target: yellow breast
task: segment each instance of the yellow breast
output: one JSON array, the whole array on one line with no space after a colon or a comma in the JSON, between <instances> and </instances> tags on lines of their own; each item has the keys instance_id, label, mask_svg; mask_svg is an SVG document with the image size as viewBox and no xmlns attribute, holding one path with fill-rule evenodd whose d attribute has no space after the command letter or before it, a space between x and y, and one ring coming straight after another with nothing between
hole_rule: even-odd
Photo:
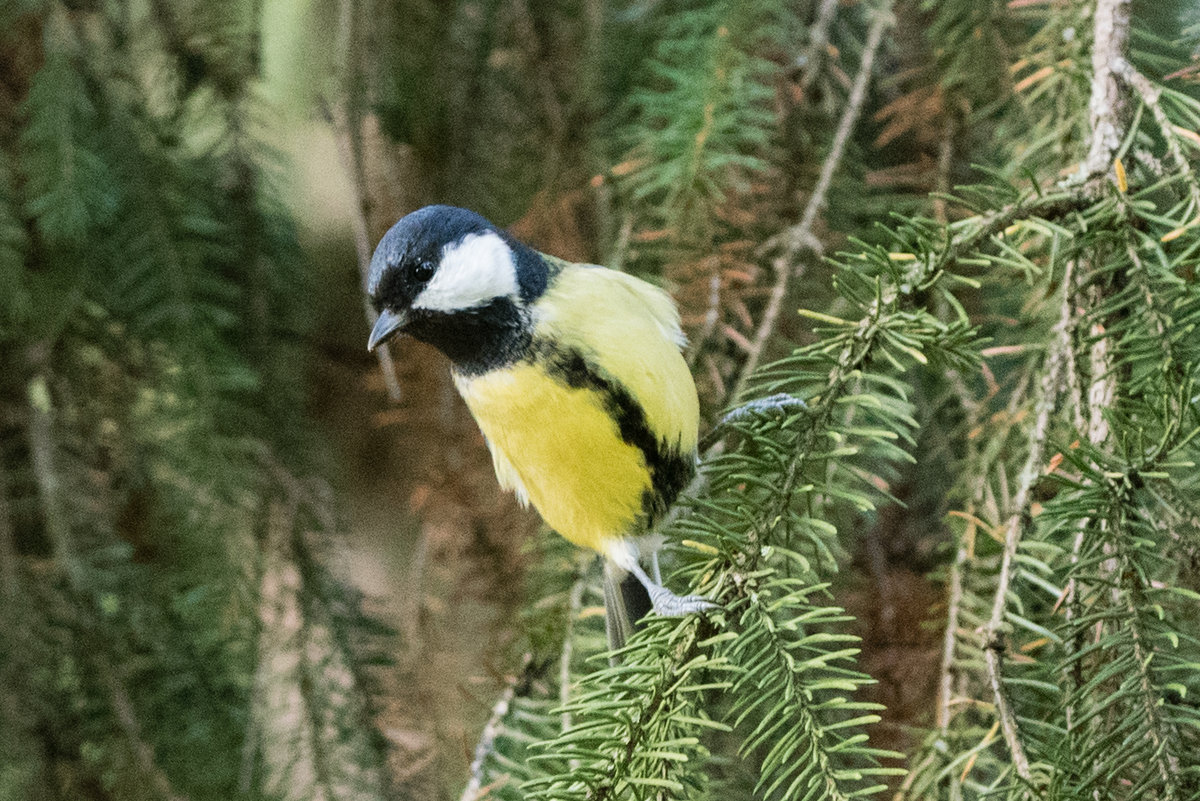
<instances>
[{"instance_id":1,"label":"yellow breast","mask_svg":"<svg viewBox=\"0 0 1200 801\"><path fill-rule=\"evenodd\" d=\"M640 448L623 440L617 423L605 407L606 397L591 386L570 386L561 376L550 373L542 363L524 362L475 377L456 376L454 381L488 441L501 483L527 497L548 524L574 544L606 552L606 543L637 531L643 518L643 502L652 488L651 476Z\"/></svg>"},{"instance_id":2,"label":"yellow breast","mask_svg":"<svg viewBox=\"0 0 1200 801\"><path fill-rule=\"evenodd\" d=\"M635 278L607 269L554 262L559 268L546 292L532 307L532 345L522 360L479 376L456 376L457 386L487 438L499 481L536 507L547 523L570 541L605 553L618 540L638 533L675 498L694 470L698 417L696 389L679 348L682 340L675 306L667 294Z\"/></svg>"}]
</instances>

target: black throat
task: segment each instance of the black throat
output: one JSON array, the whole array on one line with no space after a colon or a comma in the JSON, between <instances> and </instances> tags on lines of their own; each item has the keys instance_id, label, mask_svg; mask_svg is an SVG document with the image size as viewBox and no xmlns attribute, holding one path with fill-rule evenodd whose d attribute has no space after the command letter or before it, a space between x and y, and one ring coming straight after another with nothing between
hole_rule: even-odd
<instances>
[{"instance_id":1,"label":"black throat","mask_svg":"<svg viewBox=\"0 0 1200 801\"><path fill-rule=\"evenodd\" d=\"M528 318L510 298L497 298L482 306L450 313L416 310L405 330L413 336L436 347L450 359L456 372L465 375L478 375L519 361L529 352L532 326Z\"/></svg>"}]
</instances>

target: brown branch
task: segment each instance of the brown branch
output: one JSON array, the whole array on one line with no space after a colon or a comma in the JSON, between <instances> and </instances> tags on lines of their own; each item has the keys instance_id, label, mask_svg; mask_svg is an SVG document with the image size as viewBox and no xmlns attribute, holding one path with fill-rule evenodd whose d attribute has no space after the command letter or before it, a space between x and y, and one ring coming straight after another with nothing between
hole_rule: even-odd
<instances>
[{"instance_id":1,"label":"brown branch","mask_svg":"<svg viewBox=\"0 0 1200 801\"><path fill-rule=\"evenodd\" d=\"M487 795L483 783L485 776L485 763L488 756L494 751L495 741L502 731L503 722L517 693L517 689L523 682L532 662L532 654L527 652L523 655L520 668L509 677L503 690L493 707L489 718L482 731L481 737L476 746L469 770L469 780L460 797L460 801L474 801Z\"/></svg>"},{"instance_id":2,"label":"brown branch","mask_svg":"<svg viewBox=\"0 0 1200 801\"><path fill-rule=\"evenodd\" d=\"M982 631L982 644L986 669L1003 735L1017 773L1025 782L1032 781L1032 772L1020 737L1015 713L1003 684L1003 652L1005 648L1002 633L1008 595L1013 575L1013 566L1022 536L1029 523L1033 487L1044 465L1052 415L1061 394L1065 361L1071 357L1070 348L1064 346L1061 331L1071 325L1071 304L1064 303L1055 331L1055 340L1047 359L1041 384L1034 425L1029 437L1027 457L1019 477L1017 491L1012 502L1012 510L1006 527L1000 568L990 616Z\"/></svg>"},{"instance_id":3,"label":"brown branch","mask_svg":"<svg viewBox=\"0 0 1200 801\"><path fill-rule=\"evenodd\" d=\"M373 328L379 316L366 296L372 253L368 216L369 201L363 159L361 97L362 68L360 62L360 8L356 0L340 0L338 43L342 101L340 108L324 108L325 116L333 131L340 157L349 176L355 199L351 212L351 219L363 294L362 301L368 328ZM375 349L385 387L392 403L400 403L403 395L388 344L384 343Z\"/></svg>"},{"instance_id":4,"label":"brown branch","mask_svg":"<svg viewBox=\"0 0 1200 801\"><path fill-rule=\"evenodd\" d=\"M768 302L746 358L730 396L735 402L741 397L777 324L790 279L802 275L802 265L795 262L800 251L807 250L819 253L822 247L812 231L817 215L824 207L833 177L840 165L845 149L862 109L877 53L882 43L884 31L895 22L892 12L893 0L884 0L875 11L858 70L848 101L833 138L831 148L799 221L764 244L764 250L782 244L782 251L772 262L776 277Z\"/></svg>"},{"instance_id":5,"label":"brown branch","mask_svg":"<svg viewBox=\"0 0 1200 801\"><path fill-rule=\"evenodd\" d=\"M109 661L102 648L95 648L92 654L92 661L107 692L109 703L120 729L126 740L138 770L154 794L165 801L186 801L187 797L178 792L157 762L153 745L145 737L137 713L124 682L118 675L114 667Z\"/></svg>"}]
</instances>

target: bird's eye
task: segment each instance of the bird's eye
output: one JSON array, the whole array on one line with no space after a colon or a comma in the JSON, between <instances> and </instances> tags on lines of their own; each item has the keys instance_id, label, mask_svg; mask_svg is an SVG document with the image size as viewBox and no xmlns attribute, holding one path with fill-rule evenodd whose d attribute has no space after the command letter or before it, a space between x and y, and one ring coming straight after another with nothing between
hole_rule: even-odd
<instances>
[{"instance_id":1,"label":"bird's eye","mask_svg":"<svg viewBox=\"0 0 1200 801\"><path fill-rule=\"evenodd\" d=\"M422 260L414 264L413 268L413 278L419 282L425 282L432 278L435 271L435 265L428 261Z\"/></svg>"}]
</instances>

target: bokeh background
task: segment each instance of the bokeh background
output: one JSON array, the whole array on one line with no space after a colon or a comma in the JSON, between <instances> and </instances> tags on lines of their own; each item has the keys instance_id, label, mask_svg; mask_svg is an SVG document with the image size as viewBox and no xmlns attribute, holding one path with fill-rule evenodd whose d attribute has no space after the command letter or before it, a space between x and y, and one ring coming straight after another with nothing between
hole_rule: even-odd
<instances>
[{"instance_id":1,"label":"bokeh background","mask_svg":"<svg viewBox=\"0 0 1200 801\"><path fill-rule=\"evenodd\" d=\"M801 307L835 318L853 308L835 282L835 252L894 248L886 228L919 217L948 238L960 223L1074 174L1089 149L1094 3L1074 0L401 0L8 0L0 5L0 799L459 798L498 700L542 691L557 667L539 662L568 619L579 622L581 651L598 650L601 613L592 557L564 547L496 484L485 445L434 350L403 339L379 359L364 350L371 321L360 287L373 244L403 214L433 201L472 207L544 252L630 271L668 288L680 305L707 432L726 410L762 387L755 370L821 338L821 318L794 314ZM999 531L1022 468L1036 387L1065 282L1050 230L1007 263L984 262L947 302L932 291L915 302L948 320L961 313L979 337L978 370L935 367L912 378L913 462L870 468L877 504L839 513L829 601L851 613L844 630L862 638L857 668L877 680L859 696L885 705L871 743L912 756L939 725L939 690L981 618L944 632L951 564L971 564L982 587L994 573L1000 545L974 545L976 530ZM1195 51L1200 13L1192 0L1133 2L1134 62L1170 91L1170 124L1137 140L1164 173L1185 176L1198 148ZM955 742L1005 761L990 720ZM1185 226L1198 210L1178 206L1140 228ZM1195 518L1179 526L1185 576L1196 554ZM1195 284L1188 253L1163 267L1179 284ZM992 460L975 488L966 469L983 451ZM946 770L964 784L976 758L963 756ZM472 799L514 790L499 784L467 789ZM1058 491L1037 483L1027 513ZM1134 129L1158 119L1143 106Z\"/></svg>"}]
</instances>

